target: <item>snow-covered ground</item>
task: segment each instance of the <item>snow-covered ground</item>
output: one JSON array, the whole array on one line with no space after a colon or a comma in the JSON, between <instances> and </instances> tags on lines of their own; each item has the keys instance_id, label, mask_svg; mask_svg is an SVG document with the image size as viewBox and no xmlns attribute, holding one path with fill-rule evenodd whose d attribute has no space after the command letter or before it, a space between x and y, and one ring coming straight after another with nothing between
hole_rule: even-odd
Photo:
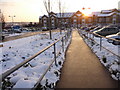
<instances>
[{"instance_id":1,"label":"snow-covered ground","mask_svg":"<svg viewBox=\"0 0 120 90\"><path fill-rule=\"evenodd\" d=\"M25 34L27 32L15 33L2 32L2 34L6 37L16 36Z\"/></svg>"},{"instance_id":2,"label":"snow-covered ground","mask_svg":"<svg viewBox=\"0 0 120 90\"><path fill-rule=\"evenodd\" d=\"M107 49L102 48L101 49L100 51L100 45L97 44L100 44L100 38L99 37L95 37L94 35L94 38L92 34L86 34L88 33L83 30L79 30L85 41L92 50L98 57L99 58L101 63L109 70L113 79L118 80L118 77L120 80L120 60L119 62L120 58L116 56L117 55L119 56L120 56L119 53L120 53L119 49L120 51L120 45L113 45L113 44L108 42L107 39L103 38L102 39L102 44L101 45ZM90 38L94 39L97 43L92 42L94 41L89 40L82 35L83 34L89 37ZM106 49L110 50L112 52L115 54L117 54L115 55L113 55L113 54L106 50Z\"/></svg>"},{"instance_id":3,"label":"snow-covered ground","mask_svg":"<svg viewBox=\"0 0 120 90\"><path fill-rule=\"evenodd\" d=\"M1 47L0 49L0 53L2 53L0 57L0 66L3 68L1 69L0 67L0 74L4 73L5 72L18 64L22 62L26 59L32 56L38 52L51 44L62 36L66 34L65 33L64 31L60 36L60 33L59 32L55 32L53 33L52 34L52 40L49 39L49 33L45 33L28 37L15 40L2 43L4 47ZM38 80L42 75L51 63L53 61L54 57L54 51L53 46L47 50L29 62L22 67L21 68L10 75L9 74L9 79L5 79L7 80L7 83L11 83L7 86L6 82L4 86L12 88L33 88L35 84L36 84ZM59 79L60 74L60 70L64 61L64 56L65 52L62 51L62 43L60 40L56 45L56 49L57 53L59 51L62 53L58 56L57 61L57 67L53 62L53 64L50 69L45 76L41 82L42 87L55 87L56 83ZM71 38L70 38L66 44L65 47L65 51L70 42Z\"/></svg>"},{"instance_id":4,"label":"snow-covered ground","mask_svg":"<svg viewBox=\"0 0 120 90\"><path fill-rule=\"evenodd\" d=\"M14 33L10 34L7 34L6 37L16 36L26 34L24 33Z\"/></svg>"}]
</instances>

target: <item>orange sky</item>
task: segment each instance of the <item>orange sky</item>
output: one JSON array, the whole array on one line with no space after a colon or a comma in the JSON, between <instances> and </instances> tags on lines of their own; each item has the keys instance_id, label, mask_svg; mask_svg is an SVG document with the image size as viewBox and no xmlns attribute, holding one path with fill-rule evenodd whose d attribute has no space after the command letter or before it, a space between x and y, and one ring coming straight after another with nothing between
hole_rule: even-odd
<instances>
[{"instance_id":1,"label":"orange sky","mask_svg":"<svg viewBox=\"0 0 120 90\"><path fill-rule=\"evenodd\" d=\"M46 14L46 12L45 8L43 4L43 0L0 0L0 8L3 13L4 13L6 20L10 22L11 20L11 18L7 16L11 15L10 16L16 15L15 16L14 21L25 22L30 22L30 21L34 22L38 22L39 20L39 16L44 15L42 14ZM90 8L92 9L85 11L87 12L98 11L108 9L118 8L118 1L120 1L120 0L61 0L62 2L63 7L64 5L64 10L68 12L76 12L78 10L82 11L83 6L84 7L86 8ZM55 12L59 12L58 5L58 1L60 0L51 0L52 2L52 10Z\"/></svg>"}]
</instances>

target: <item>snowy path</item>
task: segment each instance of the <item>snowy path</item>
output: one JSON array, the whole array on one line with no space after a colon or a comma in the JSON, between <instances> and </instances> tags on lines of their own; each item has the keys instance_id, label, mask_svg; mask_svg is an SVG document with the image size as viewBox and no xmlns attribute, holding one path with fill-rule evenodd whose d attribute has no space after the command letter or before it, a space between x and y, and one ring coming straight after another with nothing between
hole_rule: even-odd
<instances>
[{"instance_id":1,"label":"snowy path","mask_svg":"<svg viewBox=\"0 0 120 90\"><path fill-rule=\"evenodd\" d=\"M117 88L118 83L110 77L109 73L100 62L96 56L85 43L81 37L79 35L77 31L73 31L72 37L72 41L70 45L66 54L66 61L62 70L62 74L61 77L60 82L58 82L57 88Z\"/></svg>"}]
</instances>

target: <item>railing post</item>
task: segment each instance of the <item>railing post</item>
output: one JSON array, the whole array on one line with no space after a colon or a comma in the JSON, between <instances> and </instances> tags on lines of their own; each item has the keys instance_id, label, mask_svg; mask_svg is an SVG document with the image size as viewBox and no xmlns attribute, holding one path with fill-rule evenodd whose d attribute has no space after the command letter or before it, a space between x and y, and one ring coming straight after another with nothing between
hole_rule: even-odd
<instances>
[{"instance_id":1,"label":"railing post","mask_svg":"<svg viewBox=\"0 0 120 90\"><path fill-rule=\"evenodd\" d=\"M87 34L87 38L90 38L88 36L88 32L86 30Z\"/></svg>"},{"instance_id":2,"label":"railing post","mask_svg":"<svg viewBox=\"0 0 120 90\"><path fill-rule=\"evenodd\" d=\"M65 37L65 45L67 43L67 39L66 35L67 37L66 33L64 37Z\"/></svg>"},{"instance_id":3,"label":"railing post","mask_svg":"<svg viewBox=\"0 0 120 90\"><path fill-rule=\"evenodd\" d=\"M56 55L56 43L54 43L54 54L55 64L57 67Z\"/></svg>"},{"instance_id":4,"label":"railing post","mask_svg":"<svg viewBox=\"0 0 120 90\"><path fill-rule=\"evenodd\" d=\"M68 29L67 36L67 40L68 42L69 35L69 31Z\"/></svg>"},{"instance_id":5,"label":"railing post","mask_svg":"<svg viewBox=\"0 0 120 90\"><path fill-rule=\"evenodd\" d=\"M91 38L91 33L89 32L90 35L89 36L90 40Z\"/></svg>"},{"instance_id":6,"label":"railing post","mask_svg":"<svg viewBox=\"0 0 120 90\"><path fill-rule=\"evenodd\" d=\"M92 37L94 40L94 34L92 32Z\"/></svg>"},{"instance_id":7,"label":"railing post","mask_svg":"<svg viewBox=\"0 0 120 90\"><path fill-rule=\"evenodd\" d=\"M64 53L64 41L62 36L62 49Z\"/></svg>"},{"instance_id":8,"label":"railing post","mask_svg":"<svg viewBox=\"0 0 120 90\"><path fill-rule=\"evenodd\" d=\"M100 52L102 48L102 37L100 37Z\"/></svg>"}]
</instances>

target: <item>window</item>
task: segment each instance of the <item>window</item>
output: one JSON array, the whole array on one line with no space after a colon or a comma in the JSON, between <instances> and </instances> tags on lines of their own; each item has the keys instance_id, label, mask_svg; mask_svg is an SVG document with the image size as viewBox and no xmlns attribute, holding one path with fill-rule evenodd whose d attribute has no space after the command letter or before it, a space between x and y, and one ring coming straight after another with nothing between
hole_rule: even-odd
<instances>
[{"instance_id":1,"label":"window","mask_svg":"<svg viewBox=\"0 0 120 90\"><path fill-rule=\"evenodd\" d=\"M106 18L106 22L109 22L110 20L110 18Z\"/></svg>"},{"instance_id":2,"label":"window","mask_svg":"<svg viewBox=\"0 0 120 90\"><path fill-rule=\"evenodd\" d=\"M91 18L90 19L89 17L88 22L91 22Z\"/></svg>"},{"instance_id":3,"label":"window","mask_svg":"<svg viewBox=\"0 0 120 90\"><path fill-rule=\"evenodd\" d=\"M85 20L86 19L82 19L83 23Z\"/></svg>"},{"instance_id":4,"label":"window","mask_svg":"<svg viewBox=\"0 0 120 90\"><path fill-rule=\"evenodd\" d=\"M48 24L44 23L44 27L48 26L46 25Z\"/></svg>"},{"instance_id":5,"label":"window","mask_svg":"<svg viewBox=\"0 0 120 90\"><path fill-rule=\"evenodd\" d=\"M50 17L53 19L54 19L54 17Z\"/></svg>"},{"instance_id":6,"label":"window","mask_svg":"<svg viewBox=\"0 0 120 90\"><path fill-rule=\"evenodd\" d=\"M52 23L54 23L54 20L52 20Z\"/></svg>"},{"instance_id":7,"label":"window","mask_svg":"<svg viewBox=\"0 0 120 90\"><path fill-rule=\"evenodd\" d=\"M77 16L81 16L81 14L77 14Z\"/></svg>"},{"instance_id":8,"label":"window","mask_svg":"<svg viewBox=\"0 0 120 90\"><path fill-rule=\"evenodd\" d=\"M76 21L78 20L74 19L74 23L78 22Z\"/></svg>"},{"instance_id":9,"label":"window","mask_svg":"<svg viewBox=\"0 0 120 90\"><path fill-rule=\"evenodd\" d=\"M43 19L46 19L46 17L43 17Z\"/></svg>"},{"instance_id":10,"label":"window","mask_svg":"<svg viewBox=\"0 0 120 90\"><path fill-rule=\"evenodd\" d=\"M53 26L54 26L53 22L52 25Z\"/></svg>"},{"instance_id":11,"label":"window","mask_svg":"<svg viewBox=\"0 0 120 90\"><path fill-rule=\"evenodd\" d=\"M113 18L116 18L116 15L113 15Z\"/></svg>"},{"instance_id":12,"label":"window","mask_svg":"<svg viewBox=\"0 0 120 90\"><path fill-rule=\"evenodd\" d=\"M46 23L46 20L44 20L44 23Z\"/></svg>"},{"instance_id":13,"label":"window","mask_svg":"<svg viewBox=\"0 0 120 90\"><path fill-rule=\"evenodd\" d=\"M48 19L44 18L43 20L46 21Z\"/></svg>"},{"instance_id":14,"label":"window","mask_svg":"<svg viewBox=\"0 0 120 90\"><path fill-rule=\"evenodd\" d=\"M73 18L77 18L75 15Z\"/></svg>"},{"instance_id":15,"label":"window","mask_svg":"<svg viewBox=\"0 0 120 90\"><path fill-rule=\"evenodd\" d=\"M102 22L102 18L99 18L99 22Z\"/></svg>"}]
</instances>

